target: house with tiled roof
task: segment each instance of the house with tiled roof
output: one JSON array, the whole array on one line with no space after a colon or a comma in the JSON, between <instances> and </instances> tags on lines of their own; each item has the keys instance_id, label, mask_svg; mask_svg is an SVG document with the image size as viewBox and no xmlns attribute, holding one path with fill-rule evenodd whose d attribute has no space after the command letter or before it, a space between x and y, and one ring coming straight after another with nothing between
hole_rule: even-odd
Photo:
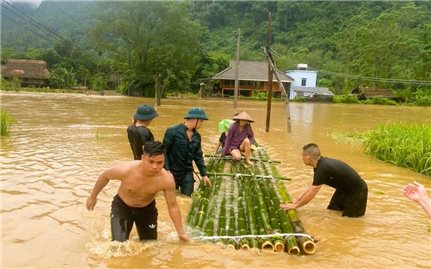
<instances>
[{"instance_id":1,"label":"house with tiled roof","mask_svg":"<svg viewBox=\"0 0 431 269\"><path fill-rule=\"evenodd\" d=\"M268 92L268 63L260 61L240 61L238 75L239 85L238 94L244 96L252 96L254 92ZM212 80L215 80L219 82L217 91L221 94L222 97L227 96L233 96L235 87L235 65L236 61L230 61L230 66L224 70L212 77ZM288 90L293 79L284 73L276 69L276 72L285 89ZM281 90L274 74L273 76L272 91L275 97L281 97Z\"/></svg>"}]
</instances>

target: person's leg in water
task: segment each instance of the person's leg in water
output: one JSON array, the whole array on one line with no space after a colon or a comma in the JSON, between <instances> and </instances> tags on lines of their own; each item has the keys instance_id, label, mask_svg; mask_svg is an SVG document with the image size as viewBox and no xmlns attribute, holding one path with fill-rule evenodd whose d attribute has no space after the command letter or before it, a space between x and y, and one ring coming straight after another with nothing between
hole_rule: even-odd
<instances>
[{"instance_id":1,"label":"person's leg in water","mask_svg":"<svg viewBox=\"0 0 431 269\"><path fill-rule=\"evenodd\" d=\"M195 180L193 176L193 172L187 172L182 179L180 183L180 185L181 193L190 197L194 190L194 186Z\"/></svg>"},{"instance_id":2,"label":"person's leg in water","mask_svg":"<svg viewBox=\"0 0 431 269\"><path fill-rule=\"evenodd\" d=\"M344 204L346 197L345 193L339 190L336 190L333 195L329 204L327 207L327 209L332 210L336 210L340 211L344 210Z\"/></svg>"},{"instance_id":3,"label":"person's leg in water","mask_svg":"<svg viewBox=\"0 0 431 269\"><path fill-rule=\"evenodd\" d=\"M114 198L112 202L111 209L111 214L110 216L112 241L120 241L118 242L128 241L130 233L133 226L133 220L132 213L129 206L128 207L117 194Z\"/></svg>"},{"instance_id":4,"label":"person's leg in water","mask_svg":"<svg viewBox=\"0 0 431 269\"><path fill-rule=\"evenodd\" d=\"M157 228L158 212L156 206L156 201L154 200L150 204L143 208L137 208L135 211L135 221L137 230L140 240L157 240Z\"/></svg>"},{"instance_id":5,"label":"person's leg in water","mask_svg":"<svg viewBox=\"0 0 431 269\"><path fill-rule=\"evenodd\" d=\"M364 215L366 211L367 200L368 194L368 187L365 185L362 189L348 197L346 200L342 216L353 217L360 217Z\"/></svg>"}]
</instances>

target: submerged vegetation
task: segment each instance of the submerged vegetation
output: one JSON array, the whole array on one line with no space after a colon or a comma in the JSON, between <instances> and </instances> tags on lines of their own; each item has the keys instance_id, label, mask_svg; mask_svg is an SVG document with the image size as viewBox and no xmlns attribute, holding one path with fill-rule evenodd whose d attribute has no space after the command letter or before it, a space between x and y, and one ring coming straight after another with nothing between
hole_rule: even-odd
<instances>
[{"instance_id":1,"label":"submerged vegetation","mask_svg":"<svg viewBox=\"0 0 431 269\"><path fill-rule=\"evenodd\" d=\"M428 124L415 124L393 123L381 124L374 129L364 133L355 132L342 134L338 133L330 135L335 139L354 144L361 144L364 148L365 152L381 160L401 167L405 167L413 170L419 173L430 176L431 174L431 126Z\"/></svg>"},{"instance_id":2,"label":"submerged vegetation","mask_svg":"<svg viewBox=\"0 0 431 269\"><path fill-rule=\"evenodd\" d=\"M16 121L14 117L9 114L9 113L2 109L0 109L1 121L0 123L1 127L0 131L1 136L5 136L9 135L10 129L12 125Z\"/></svg>"},{"instance_id":3,"label":"submerged vegetation","mask_svg":"<svg viewBox=\"0 0 431 269\"><path fill-rule=\"evenodd\" d=\"M366 133L363 145L366 152L386 162L392 163L398 166L410 168L417 172L427 175L431 175L431 126L424 124L415 124L411 125L402 123L392 123L384 125L380 125L376 128Z\"/></svg>"}]
</instances>

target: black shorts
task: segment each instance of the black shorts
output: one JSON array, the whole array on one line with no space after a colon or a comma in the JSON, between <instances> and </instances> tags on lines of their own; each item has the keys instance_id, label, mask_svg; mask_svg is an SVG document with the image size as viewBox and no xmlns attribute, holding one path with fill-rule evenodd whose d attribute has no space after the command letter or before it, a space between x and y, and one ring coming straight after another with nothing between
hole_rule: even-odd
<instances>
[{"instance_id":1,"label":"black shorts","mask_svg":"<svg viewBox=\"0 0 431 269\"><path fill-rule=\"evenodd\" d=\"M112 240L122 242L128 240L134 222L136 224L136 228L139 235L140 240L157 240L157 221L158 213L155 200L145 207L130 207L117 195L113 199L111 209L111 228Z\"/></svg>"},{"instance_id":2,"label":"black shorts","mask_svg":"<svg viewBox=\"0 0 431 269\"><path fill-rule=\"evenodd\" d=\"M368 188L366 184L357 191L353 193L346 193L340 190L336 190L332 197L331 201L327 208L333 210L342 210L343 212L342 216L353 217L359 217L364 215L366 210L368 192Z\"/></svg>"}]
</instances>

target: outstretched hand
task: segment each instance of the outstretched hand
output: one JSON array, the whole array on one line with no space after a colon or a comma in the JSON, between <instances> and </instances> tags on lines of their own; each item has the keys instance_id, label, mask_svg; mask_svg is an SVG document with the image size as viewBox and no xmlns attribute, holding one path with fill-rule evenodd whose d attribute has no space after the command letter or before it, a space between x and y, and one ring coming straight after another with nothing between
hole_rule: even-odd
<instances>
[{"instance_id":1,"label":"outstretched hand","mask_svg":"<svg viewBox=\"0 0 431 269\"><path fill-rule=\"evenodd\" d=\"M405 196L409 198L411 200L416 202L420 202L422 200L426 199L428 196L426 191L423 185L415 181L412 183L410 183L404 186L404 188L403 188Z\"/></svg>"},{"instance_id":2,"label":"outstretched hand","mask_svg":"<svg viewBox=\"0 0 431 269\"><path fill-rule=\"evenodd\" d=\"M418 182L414 181L413 183L410 183L404 186L403 190L406 197L422 206L422 207L425 211L430 219L431 219L431 200L427 193L424 186Z\"/></svg>"}]
</instances>

